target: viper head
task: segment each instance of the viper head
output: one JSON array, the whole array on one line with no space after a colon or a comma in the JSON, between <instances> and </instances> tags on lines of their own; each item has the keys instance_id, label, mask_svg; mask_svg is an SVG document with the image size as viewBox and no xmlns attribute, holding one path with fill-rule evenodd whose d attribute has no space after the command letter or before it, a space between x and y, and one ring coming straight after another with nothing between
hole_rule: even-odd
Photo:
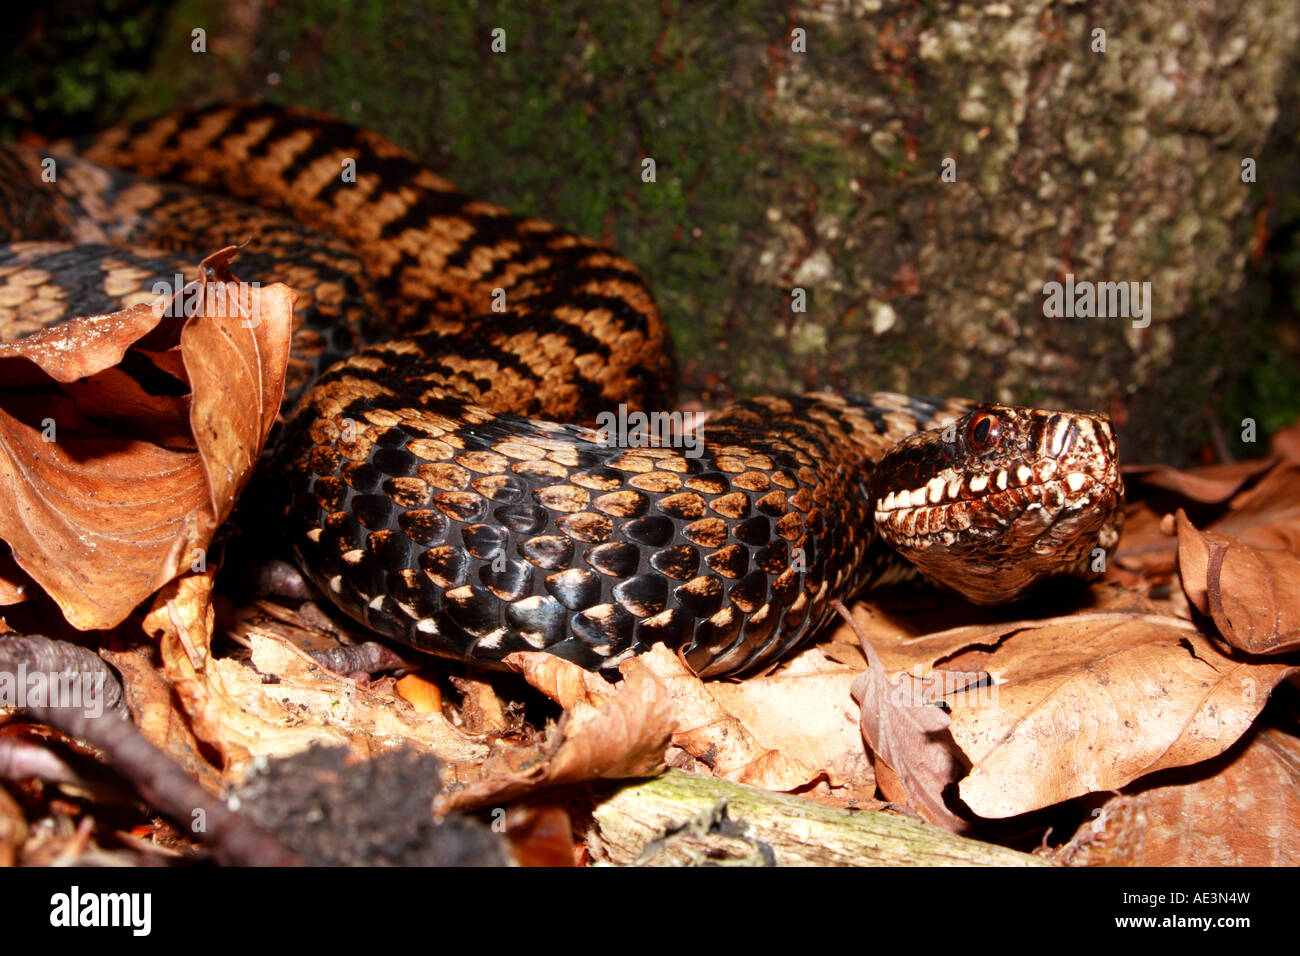
<instances>
[{"instance_id":1,"label":"viper head","mask_svg":"<svg viewBox=\"0 0 1300 956\"><path fill-rule=\"evenodd\" d=\"M1117 544L1122 517L1123 487L1119 473L1116 443L1109 419L1104 415L1056 412L983 403L944 427L915 434L899 442L880 462L871 480L876 529L888 543L908 558L927 579L957 591L973 603L990 604L1018 598L1040 580L1057 574L1088 574Z\"/></svg>"}]
</instances>

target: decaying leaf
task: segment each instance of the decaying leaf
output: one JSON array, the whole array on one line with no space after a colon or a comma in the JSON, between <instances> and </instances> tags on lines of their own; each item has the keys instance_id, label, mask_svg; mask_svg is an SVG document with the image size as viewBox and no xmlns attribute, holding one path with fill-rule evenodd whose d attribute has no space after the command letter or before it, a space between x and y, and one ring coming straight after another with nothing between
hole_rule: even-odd
<instances>
[{"instance_id":1,"label":"decaying leaf","mask_svg":"<svg viewBox=\"0 0 1300 956\"><path fill-rule=\"evenodd\" d=\"M108 316L80 318L0 347L0 492L12 505L0 512L0 538L9 544L14 562L54 599L69 622L80 629L109 628L122 621L137 605L187 567L200 564L214 532L230 513L235 497L248 478L278 412L290 340L293 293L282 284L259 288L239 283L229 272L232 248L205 259L202 271L215 276L198 287ZM140 343L143 360L175 347L192 392L185 399L151 397L117 365ZM181 309L180 298L201 295L203 308Z\"/></svg>"},{"instance_id":2,"label":"decaying leaf","mask_svg":"<svg viewBox=\"0 0 1300 956\"><path fill-rule=\"evenodd\" d=\"M241 631L251 650L250 663L227 658L213 658L186 683L176 682L197 735L222 755L228 776L236 776L252 757L293 755L313 745L346 746L361 758L406 744L422 752L434 753L446 763L449 777L483 761L491 750L490 740L468 736L440 713L419 713L392 689L391 681L362 686L350 678L330 672L283 638L249 625Z\"/></svg>"},{"instance_id":3,"label":"decaying leaf","mask_svg":"<svg viewBox=\"0 0 1300 956\"><path fill-rule=\"evenodd\" d=\"M208 790L215 793L221 790L221 779L215 768L201 756L199 742L193 733L188 716L178 707L176 695L152 659L154 648L143 644L126 651L101 650L100 654L120 673L124 698L136 725L147 739L178 764Z\"/></svg>"}]
</instances>

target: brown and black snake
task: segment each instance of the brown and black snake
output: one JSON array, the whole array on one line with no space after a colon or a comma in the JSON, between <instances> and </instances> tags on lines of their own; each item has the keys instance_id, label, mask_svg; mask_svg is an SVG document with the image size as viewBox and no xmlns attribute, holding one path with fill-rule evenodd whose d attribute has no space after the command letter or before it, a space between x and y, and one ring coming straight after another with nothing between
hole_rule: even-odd
<instances>
[{"instance_id":1,"label":"brown and black snake","mask_svg":"<svg viewBox=\"0 0 1300 956\"><path fill-rule=\"evenodd\" d=\"M80 142L0 150L0 224L14 243L0 249L0 333L11 337L71 315L109 312L216 249L241 242L240 277L288 283L301 293L285 428L280 444L285 532L302 568L339 607L374 630L424 650L492 666L513 650L543 650L616 678L618 662L663 641L703 676L752 670L775 661L828 620L832 600L917 573L980 604L1013 600L1049 575L1090 573L1117 542L1123 490L1107 417L891 394L761 397L713 413L699 435L654 436L592 431L600 413L669 410L673 373L669 337L640 271L596 242L469 197L382 137L307 111L248 104L207 108L108 130Z\"/></svg>"}]
</instances>

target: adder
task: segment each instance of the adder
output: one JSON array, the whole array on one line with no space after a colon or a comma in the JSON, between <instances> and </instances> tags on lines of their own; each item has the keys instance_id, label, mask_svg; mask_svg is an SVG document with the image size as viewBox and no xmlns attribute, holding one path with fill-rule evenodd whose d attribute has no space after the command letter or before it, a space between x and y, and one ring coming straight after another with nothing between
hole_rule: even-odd
<instances>
[{"instance_id":1,"label":"adder","mask_svg":"<svg viewBox=\"0 0 1300 956\"><path fill-rule=\"evenodd\" d=\"M11 243L0 252L0 330L11 336L72 314L104 313L219 247L243 242L237 270L245 279L286 282L300 292L284 432L279 445L285 533L302 568L340 608L375 631L426 651L495 667L512 650L544 650L616 679L619 662L662 641L704 676L752 671L777 660L828 620L832 600L918 574L979 604L1014 600L1049 575L1087 575L1117 543L1123 492L1113 431L1106 416L886 394L756 397L715 412L697 436L608 433L590 428L602 410L669 410L673 367L668 334L640 271L597 242L468 196L383 137L305 110L241 104L193 110L38 149L10 147L0 154L0 209Z\"/></svg>"}]
</instances>

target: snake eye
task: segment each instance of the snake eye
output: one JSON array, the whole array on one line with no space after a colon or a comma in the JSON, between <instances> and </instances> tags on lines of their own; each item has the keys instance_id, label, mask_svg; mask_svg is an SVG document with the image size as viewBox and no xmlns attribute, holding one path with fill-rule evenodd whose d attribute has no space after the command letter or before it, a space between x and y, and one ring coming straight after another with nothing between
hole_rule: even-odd
<instances>
[{"instance_id":1,"label":"snake eye","mask_svg":"<svg viewBox=\"0 0 1300 956\"><path fill-rule=\"evenodd\" d=\"M984 412L973 416L968 425L966 435L966 442L969 449L974 452L981 453L988 451L997 444L1000 434L1000 422L996 415Z\"/></svg>"}]
</instances>

